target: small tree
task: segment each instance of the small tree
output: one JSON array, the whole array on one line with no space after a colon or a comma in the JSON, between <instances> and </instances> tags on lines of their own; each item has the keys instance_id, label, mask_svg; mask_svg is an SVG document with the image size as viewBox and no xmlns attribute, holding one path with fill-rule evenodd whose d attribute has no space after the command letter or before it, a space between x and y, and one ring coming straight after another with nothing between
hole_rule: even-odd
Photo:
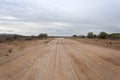
<instances>
[{"instance_id":1,"label":"small tree","mask_svg":"<svg viewBox=\"0 0 120 80\"><path fill-rule=\"evenodd\" d=\"M71 37L77 38L78 36L76 34Z\"/></svg>"},{"instance_id":2,"label":"small tree","mask_svg":"<svg viewBox=\"0 0 120 80\"><path fill-rule=\"evenodd\" d=\"M45 33L46 34L41 33L40 35L39 33L39 37L40 39L47 38L49 36Z\"/></svg>"},{"instance_id":3,"label":"small tree","mask_svg":"<svg viewBox=\"0 0 120 80\"><path fill-rule=\"evenodd\" d=\"M94 36L93 32L89 32L87 36L89 38L94 38Z\"/></svg>"},{"instance_id":4,"label":"small tree","mask_svg":"<svg viewBox=\"0 0 120 80\"><path fill-rule=\"evenodd\" d=\"M44 37L45 38L49 37L48 36L45 32Z\"/></svg>"},{"instance_id":5,"label":"small tree","mask_svg":"<svg viewBox=\"0 0 120 80\"><path fill-rule=\"evenodd\" d=\"M109 35L105 32L100 32L98 36L98 38L103 39L104 39Z\"/></svg>"}]
</instances>

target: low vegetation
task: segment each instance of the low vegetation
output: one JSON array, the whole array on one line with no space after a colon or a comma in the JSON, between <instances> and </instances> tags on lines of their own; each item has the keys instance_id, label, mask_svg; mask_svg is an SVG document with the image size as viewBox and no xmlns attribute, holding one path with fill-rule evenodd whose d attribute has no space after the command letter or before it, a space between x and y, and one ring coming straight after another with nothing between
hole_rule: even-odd
<instances>
[{"instance_id":1,"label":"low vegetation","mask_svg":"<svg viewBox=\"0 0 120 80\"><path fill-rule=\"evenodd\" d=\"M87 36L89 38L96 38L96 36L93 32L89 32Z\"/></svg>"},{"instance_id":2,"label":"low vegetation","mask_svg":"<svg viewBox=\"0 0 120 80\"><path fill-rule=\"evenodd\" d=\"M53 38L48 38L46 39L41 39L27 40L19 40L9 41L5 42L5 41L0 43L0 59L1 57L14 56L15 55L19 55L19 51L22 51L29 47L32 47L40 45L45 45L49 43L49 42L53 40Z\"/></svg>"},{"instance_id":3,"label":"low vegetation","mask_svg":"<svg viewBox=\"0 0 120 80\"><path fill-rule=\"evenodd\" d=\"M98 38L103 39L104 39L108 38L108 34L105 32L100 32L98 36Z\"/></svg>"},{"instance_id":4,"label":"low vegetation","mask_svg":"<svg viewBox=\"0 0 120 80\"><path fill-rule=\"evenodd\" d=\"M81 35L83 36L74 35L70 38L74 39L79 42L89 44L96 45L104 47L106 47L114 49L120 50L120 33L113 33L109 34L105 32L101 32L97 35L92 32L90 32L86 35L88 36Z\"/></svg>"},{"instance_id":5,"label":"low vegetation","mask_svg":"<svg viewBox=\"0 0 120 80\"><path fill-rule=\"evenodd\" d=\"M82 35L79 36L77 35L76 34L71 37L74 38L89 38L87 39L92 38L105 39L120 39L120 33L113 33L109 34L105 32L101 32L97 35L92 32L90 32L86 35L88 36Z\"/></svg>"},{"instance_id":6,"label":"low vegetation","mask_svg":"<svg viewBox=\"0 0 120 80\"><path fill-rule=\"evenodd\" d=\"M48 37L48 36L45 32L44 34L42 33L40 34L39 34L38 38L43 39Z\"/></svg>"},{"instance_id":7,"label":"low vegetation","mask_svg":"<svg viewBox=\"0 0 120 80\"><path fill-rule=\"evenodd\" d=\"M26 36L15 34L8 34L0 35L0 42L4 42L15 41L20 41L31 40L40 39L44 39L48 38L48 34L44 33L42 33L37 36L32 36L34 35L30 36Z\"/></svg>"}]
</instances>

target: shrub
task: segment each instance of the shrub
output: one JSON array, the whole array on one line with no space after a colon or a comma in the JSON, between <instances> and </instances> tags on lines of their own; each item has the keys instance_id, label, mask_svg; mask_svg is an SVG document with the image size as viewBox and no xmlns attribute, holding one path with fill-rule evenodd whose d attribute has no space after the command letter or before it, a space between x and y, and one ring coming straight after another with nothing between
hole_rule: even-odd
<instances>
[{"instance_id":1,"label":"shrub","mask_svg":"<svg viewBox=\"0 0 120 80\"><path fill-rule=\"evenodd\" d=\"M113 34L109 34L108 37L110 39L120 39L120 33L111 33Z\"/></svg>"},{"instance_id":2,"label":"shrub","mask_svg":"<svg viewBox=\"0 0 120 80\"><path fill-rule=\"evenodd\" d=\"M77 38L78 36L76 34L71 37Z\"/></svg>"},{"instance_id":3,"label":"shrub","mask_svg":"<svg viewBox=\"0 0 120 80\"><path fill-rule=\"evenodd\" d=\"M78 36L81 38L85 38L87 36L81 35Z\"/></svg>"},{"instance_id":4,"label":"shrub","mask_svg":"<svg viewBox=\"0 0 120 80\"><path fill-rule=\"evenodd\" d=\"M105 32L100 32L98 36L98 38L103 39L107 38L108 34Z\"/></svg>"},{"instance_id":5,"label":"shrub","mask_svg":"<svg viewBox=\"0 0 120 80\"><path fill-rule=\"evenodd\" d=\"M94 36L93 32L89 32L87 36L89 38L94 38Z\"/></svg>"},{"instance_id":6,"label":"shrub","mask_svg":"<svg viewBox=\"0 0 120 80\"><path fill-rule=\"evenodd\" d=\"M45 33L46 34L41 33L41 35L40 33L38 37L41 39L46 38L49 36Z\"/></svg>"}]
</instances>

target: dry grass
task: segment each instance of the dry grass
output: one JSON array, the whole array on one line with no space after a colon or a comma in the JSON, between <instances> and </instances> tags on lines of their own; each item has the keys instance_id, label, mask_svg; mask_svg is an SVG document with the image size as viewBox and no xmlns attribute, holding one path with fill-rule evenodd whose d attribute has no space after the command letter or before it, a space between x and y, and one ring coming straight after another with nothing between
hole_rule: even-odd
<instances>
[{"instance_id":1,"label":"dry grass","mask_svg":"<svg viewBox=\"0 0 120 80\"><path fill-rule=\"evenodd\" d=\"M42 44L46 44L45 43L50 41L51 40L53 39L46 39L44 40L29 40L25 41L27 40L23 41L18 41L6 42L0 43L0 57L6 56L13 55L18 53L18 51L21 51L25 49L25 48L32 47Z\"/></svg>"},{"instance_id":2,"label":"dry grass","mask_svg":"<svg viewBox=\"0 0 120 80\"><path fill-rule=\"evenodd\" d=\"M88 44L98 45L99 46L106 47L118 50L120 50L120 40L116 40L104 39L88 39L84 38L86 39L73 39L79 42L85 43Z\"/></svg>"}]
</instances>

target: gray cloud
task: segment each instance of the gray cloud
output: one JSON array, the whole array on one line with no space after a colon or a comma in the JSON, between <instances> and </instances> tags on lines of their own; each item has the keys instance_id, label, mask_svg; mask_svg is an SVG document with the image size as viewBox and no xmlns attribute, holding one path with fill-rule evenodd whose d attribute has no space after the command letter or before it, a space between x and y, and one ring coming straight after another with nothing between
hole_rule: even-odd
<instances>
[{"instance_id":1,"label":"gray cloud","mask_svg":"<svg viewBox=\"0 0 120 80\"><path fill-rule=\"evenodd\" d=\"M12 30L13 33L18 33L28 35L34 34L37 35L42 32L46 32L50 34L51 35L70 35L75 33L78 34L85 34L90 31L97 33L101 31L112 32L120 32L120 5L120 1L118 0L50 0L52 1L46 0L23 0L24 1L18 0L0 0L0 33L2 28L3 29L2 32L8 32ZM4 30L6 30L8 31L4 31Z\"/></svg>"}]
</instances>

